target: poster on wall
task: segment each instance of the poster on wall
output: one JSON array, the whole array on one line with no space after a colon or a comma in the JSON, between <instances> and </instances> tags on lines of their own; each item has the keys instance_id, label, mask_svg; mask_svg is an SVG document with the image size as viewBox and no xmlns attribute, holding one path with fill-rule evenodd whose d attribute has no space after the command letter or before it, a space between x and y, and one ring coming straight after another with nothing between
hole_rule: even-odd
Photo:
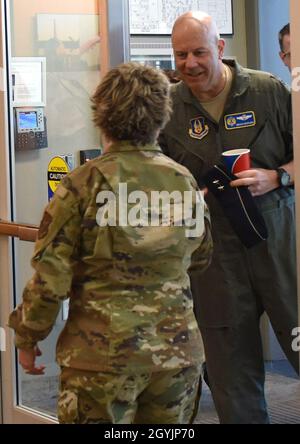
<instances>
[{"instance_id":1,"label":"poster on wall","mask_svg":"<svg viewBox=\"0 0 300 444\"><path fill-rule=\"evenodd\" d=\"M130 35L170 35L172 30L173 25L177 17L186 12L193 10L199 10L204 11L213 17L216 22L220 32L223 35L233 35L232 0L153 0L129 0L130 22Z\"/></svg>"},{"instance_id":2,"label":"poster on wall","mask_svg":"<svg viewBox=\"0 0 300 444\"><path fill-rule=\"evenodd\" d=\"M48 72L99 70L99 46L100 42L99 29L99 15L87 14L37 14L36 21L37 47L38 55L47 57Z\"/></svg>"}]
</instances>

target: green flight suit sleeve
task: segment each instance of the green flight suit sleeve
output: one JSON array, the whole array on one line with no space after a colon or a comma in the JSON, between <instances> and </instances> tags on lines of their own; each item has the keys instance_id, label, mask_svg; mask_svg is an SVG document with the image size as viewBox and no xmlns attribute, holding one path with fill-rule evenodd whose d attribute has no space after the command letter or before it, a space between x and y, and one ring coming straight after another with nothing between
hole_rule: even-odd
<instances>
[{"instance_id":1,"label":"green flight suit sleeve","mask_svg":"<svg viewBox=\"0 0 300 444\"><path fill-rule=\"evenodd\" d=\"M211 232L211 227L210 220L207 207L206 208L206 213L204 221L204 231L202 237L202 241L200 247L193 253L192 258L191 264L189 268L189 272L194 271L199 271L204 272L208 268L211 263L213 251L213 242Z\"/></svg>"},{"instance_id":2,"label":"green flight suit sleeve","mask_svg":"<svg viewBox=\"0 0 300 444\"><path fill-rule=\"evenodd\" d=\"M213 241L211 231L211 223L209 210L203 198L202 197L203 205L203 210L202 217L204 217L204 226L203 233L201 237L201 244L193 254L191 260L191 264L189 268L189 272L195 271L199 271L204 272L208 268L210 264L212 259L213 249ZM197 191L195 192L200 192L196 181L193 177L192 182L192 187Z\"/></svg>"},{"instance_id":3,"label":"green flight suit sleeve","mask_svg":"<svg viewBox=\"0 0 300 444\"><path fill-rule=\"evenodd\" d=\"M271 81L270 85L272 86L273 97L275 98L275 105L272 111L274 114L271 119L274 124L278 125L282 134L285 144L285 158L284 162L287 163L293 160L294 156L293 149L293 126L292 103L292 99L291 92L288 88L282 81L271 75Z\"/></svg>"},{"instance_id":4,"label":"green flight suit sleeve","mask_svg":"<svg viewBox=\"0 0 300 444\"><path fill-rule=\"evenodd\" d=\"M24 290L22 303L11 313L9 320L9 326L15 330L15 344L17 348L29 349L35 346L37 342L46 338L52 329L60 308L61 302L69 297L73 274L73 268L75 252L79 241L81 220L78 203L72 191L61 185L46 209L40 225L33 258L31 263L35 271L33 278L28 282Z\"/></svg>"}]
</instances>

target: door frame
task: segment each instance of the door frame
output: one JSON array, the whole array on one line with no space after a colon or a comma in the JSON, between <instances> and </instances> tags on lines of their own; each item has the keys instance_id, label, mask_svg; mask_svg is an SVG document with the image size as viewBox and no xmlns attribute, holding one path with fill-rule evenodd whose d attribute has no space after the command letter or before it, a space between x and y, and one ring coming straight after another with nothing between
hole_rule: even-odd
<instances>
[{"instance_id":1,"label":"door frame","mask_svg":"<svg viewBox=\"0 0 300 444\"><path fill-rule=\"evenodd\" d=\"M292 67L297 69L296 74L292 77L297 77L298 81L297 82L298 89L300 89L300 13L300 9L299 0L290 0L291 31ZM293 115L294 123L293 127L294 137L294 152L295 172L300 172L300 128L299 124L300 108L300 90L298 91L293 90L292 96L293 102ZM297 265L298 287L298 325L300 328L300 177L295 173L296 208L297 246ZM300 353L299 355L299 369L300 367Z\"/></svg>"},{"instance_id":2,"label":"door frame","mask_svg":"<svg viewBox=\"0 0 300 444\"><path fill-rule=\"evenodd\" d=\"M6 339L6 351L1 353L1 361L0 386L2 393L2 412L0 403L0 424L2 415L3 424L24 424L28 423L41 424L53 424L58 422L49 416L38 413L28 408L17 405L16 369L16 354L13 342L13 333L7 326L8 315L13 308L14 292L13 251L12 245L14 233L18 236L32 237L32 227L4 224L6 233L0 234L0 274L1 278L0 295L0 328L4 328ZM9 14L9 0L0 0L0 219L7 221L13 221L14 201L13 197L14 189L14 164L13 153L9 153L13 138L10 133L12 128L7 87L7 78L9 70L7 54L11 53L9 47L9 39L10 33L8 20ZM100 56L101 74L105 73L108 68L129 59L128 8L128 0L98 0L99 13L99 27L101 39L100 44L101 52Z\"/></svg>"},{"instance_id":3,"label":"door frame","mask_svg":"<svg viewBox=\"0 0 300 444\"><path fill-rule=\"evenodd\" d=\"M5 330L6 342L5 351L1 351L1 382L2 404L2 420L4 424L23 423L29 423L44 424L57 423L52 418L34 413L29 409L24 408L17 405L16 370L16 355L13 343L13 336L10 329L7 326L8 313L12 310L14 297L13 273L12 238L7 235L0 235L0 274L1 278L0 299L1 308L0 313L0 327ZM11 118L8 105L7 76L8 69L7 62L7 36L8 32L7 19L7 5L5 0L0 0L0 67L1 71L0 80L0 164L1 171L0 176L0 219L9 221L13 219L12 190L13 170L12 165L12 161L9 150L10 144L10 127L9 123Z\"/></svg>"},{"instance_id":4,"label":"door frame","mask_svg":"<svg viewBox=\"0 0 300 444\"><path fill-rule=\"evenodd\" d=\"M0 97L0 128L0 166L1 170L0 177L0 218L10 220L11 216L10 187L10 169L8 148L9 144L9 136L8 123L9 119L7 102L6 81L6 74L7 70L5 40L6 36L5 15L5 5L3 0L1 0L0 9L0 62L1 74ZM5 298L4 295L13 295L12 280L12 269L11 242L7 237L0 236L0 273L2 283L0 291L0 300L1 304L0 317L0 326L5 330L6 336L6 351L1 352L2 357L1 362L1 372L2 400L3 410L2 415L4 423L9 418L10 412L7 407L12 403L12 391L4 390L8 385L11 386L11 377L14 359L9 350L12 350L8 329L6 326L7 321L6 315L12 307L9 302L13 297Z\"/></svg>"},{"instance_id":5,"label":"door frame","mask_svg":"<svg viewBox=\"0 0 300 444\"><path fill-rule=\"evenodd\" d=\"M33 419L35 424L57 423L56 421L43 415L39 415L29 409L16 406L17 396L16 392L15 375L16 362L11 331L6 326L8 313L13 309L12 305L14 289L13 282L13 275L12 238L0 235L0 274L1 278L0 297L0 327L4 329L6 334L6 352L1 352L0 395L0 424L2 412L3 423L32 423ZM7 65L5 44L6 38L6 26L3 26L5 14L5 6L6 0L0 0L0 171L0 218L8 221L12 219L11 173L13 174L9 152L10 141L9 126L10 117L9 113L6 88L6 79ZM109 65L113 66L124 60L128 60L129 48L129 40L123 37L129 36L128 27L124 27L124 22L128 24L128 0L98 0L101 10L105 10L105 14L100 19L101 29L107 29L102 41L104 49L102 53L102 66L104 71L108 69ZM300 25L299 0L290 0L291 30L293 54L293 67L300 66ZM294 133L295 171L300 171L300 128L296 117L300 115L300 92L293 91ZM296 176L295 180L296 200L296 226L299 227L297 231L297 266L298 276L300 276L300 178ZM116 11L121 9L123 25L119 24L117 34L121 39L122 44L116 46L116 29L115 25L118 21ZM114 47L120 48L118 54L123 54L123 59L117 60L116 52L109 49L109 41L114 41ZM300 281L298 288L299 327L300 325ZM120 8L120 1L122 1L123 8ZM118 1L118 9L114 3ZM1 413L1 404L4 408Z\"/></svg>"}]
</instances>

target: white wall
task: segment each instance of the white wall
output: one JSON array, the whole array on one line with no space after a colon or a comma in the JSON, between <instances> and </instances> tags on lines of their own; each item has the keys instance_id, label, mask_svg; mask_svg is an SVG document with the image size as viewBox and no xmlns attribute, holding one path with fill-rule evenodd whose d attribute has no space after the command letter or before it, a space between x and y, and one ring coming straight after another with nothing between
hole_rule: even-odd
<instances>
[{"instance_id":1,"label":"white wall","mask_svg":"<svg viewBox=\"0 0 300 444\"><path fill-rule=\"evenodd\" d=\"M245 4L245 0L233 0L233 15L234 35L231 37L226 37L225 40L226 41L225 56L235 56L240 64L246 67L247 65L247 52L246 29Z\"/></svg>"},{"instance_id":2,"label":"white wall","mask_svg":"<svg viewBox=\"0 0 300 444\"><path fill-rule=\"evenodd\" d=\"M290 75L288 69L283 64L278 54L279 52L278 33L282 28L286 24L290 21L290 13L289 0L259 0L259 30L260 36L259 40L260 46L260 67L262 70L274 73L287 83L290 84Z\"/></svg>"}]
</instances>

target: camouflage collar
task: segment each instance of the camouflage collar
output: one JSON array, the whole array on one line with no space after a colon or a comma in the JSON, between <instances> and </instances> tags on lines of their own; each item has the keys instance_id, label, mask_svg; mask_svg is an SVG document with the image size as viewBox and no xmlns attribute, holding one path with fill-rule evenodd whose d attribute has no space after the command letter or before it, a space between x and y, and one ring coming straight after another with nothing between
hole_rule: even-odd
<instances>
[{"instance_id":1,"label":"camouflage collar","mask_svg":"<svg viewBox=\"0 0 300 444\"><path fill-rule=\"evenodd\" d=\"M128 141L119 141L114 143L109 147L105 153L118 152L134 152L149 151L153 151L162 152L162 151L158 144L137 145L133 145L132 142Z\"/></svg>"}]
</instances>

